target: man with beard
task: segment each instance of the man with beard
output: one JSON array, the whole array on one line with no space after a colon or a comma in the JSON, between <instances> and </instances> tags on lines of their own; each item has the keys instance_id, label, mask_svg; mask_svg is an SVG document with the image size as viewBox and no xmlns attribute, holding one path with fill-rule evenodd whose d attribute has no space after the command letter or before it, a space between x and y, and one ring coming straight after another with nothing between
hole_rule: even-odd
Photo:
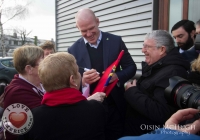
<instances>
[{"instance_id":1,"label":"man with beard","mask_svg":"<svg viewBox=\"0 0 200 140\"><path fill-rule=\"evenodd\" d=\"M197 53L194 47L195 34L195 30L196 30L194 22L189 20L182 20L178 22L172 27L171 32L178 46L179 51L184 58L190 62L191 62L198 57L198 51Z\"/></svg>"}]
</instances>

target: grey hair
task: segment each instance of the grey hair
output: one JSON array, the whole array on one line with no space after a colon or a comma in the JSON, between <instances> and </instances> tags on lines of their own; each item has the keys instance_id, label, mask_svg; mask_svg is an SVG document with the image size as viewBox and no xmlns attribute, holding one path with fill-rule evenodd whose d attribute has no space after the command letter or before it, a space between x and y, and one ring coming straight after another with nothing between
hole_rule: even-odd
<instances>
[{"instance_id":1,"label":"grey hair","mask_svg":"<svg viewBox=\"0 0 200 140\"><path fill-rule=\"evenodd\" d=\"M151 39L155 40L156 44L157 49L158 48L162 46L165 46L166 50L166 53L170 52L175 46L174 43L174 39L172 37L167 31L163 30L155 30L150 33L147 33L145 37L145 41L147 39Z\"/></svg>"}]
</instances>

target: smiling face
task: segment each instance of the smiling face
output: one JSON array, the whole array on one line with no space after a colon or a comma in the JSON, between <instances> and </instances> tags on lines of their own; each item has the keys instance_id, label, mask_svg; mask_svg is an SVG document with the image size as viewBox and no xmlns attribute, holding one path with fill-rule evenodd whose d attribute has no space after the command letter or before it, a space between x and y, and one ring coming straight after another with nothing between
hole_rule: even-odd
<instances>
[{"instance_id":1,"label":"smiling face","mask_svg":"<svg viewBox=\"0 0 200 140\"><path fill-rule=\"evenodd\" d=\"M142 54L143 52L145 56L145 62L149 65L151 65L156 62L160 59L166 55L166 51L164 46L162 46L158 48L157 49L155 40L151 39L145 39L144 42L142 50Z\"/></svg>"},{"instance_id":2,"label":"smiling face","mask_svg":"<svg viewBox=\"0 0 200 140\"><path fill-rule=\"evenodd\" d=\"M83 37L91 44L96 45L97 43L97 42L100 32L98 28L99 23L97 19L95 20L88 20L80 22L77 23L77 26Z\"/></svg>"},{"instance_id":3,"label":"smiling face","mask_svg":"<svg viewBox=\"0 0 200 140\"><path fill-rule=\"evenodd\" d=\"M100 31L98 27L99 25L99 19L96 17L95 16L92 11L91 11L87 9L84 9L80 11L79 12L76 17L76 25L79 30L84 38L91 44L96 45L100 34Z\"/></svg>"}]
</instances>

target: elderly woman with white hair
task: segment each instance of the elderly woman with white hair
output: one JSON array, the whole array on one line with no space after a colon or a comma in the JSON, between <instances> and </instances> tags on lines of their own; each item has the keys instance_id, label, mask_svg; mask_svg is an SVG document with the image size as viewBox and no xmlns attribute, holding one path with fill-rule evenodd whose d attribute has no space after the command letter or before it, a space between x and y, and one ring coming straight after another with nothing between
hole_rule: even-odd
<instances>
[{"instance_id":1,"label":"elderly woman with white hair","mask_svg":"<svg viewBox=\"0 0 200 140\"><path fill-rule=\"evenodd\" d=\"M29 132L22 137L24 137L30 140L54 139L65 140L101 140L105 139L104 131L106 120L106 112L101 102L94 100L87 100L82 94L79 90L81 80L81 76L78 70L79 69L74 56L66 52L59 52L57 53L48 55L39 65L39 76L44 87L46 91L47 91L43 97L42 104L41 106L32 110L34 121L33 126Z\"/></svg>"}]
</instances>

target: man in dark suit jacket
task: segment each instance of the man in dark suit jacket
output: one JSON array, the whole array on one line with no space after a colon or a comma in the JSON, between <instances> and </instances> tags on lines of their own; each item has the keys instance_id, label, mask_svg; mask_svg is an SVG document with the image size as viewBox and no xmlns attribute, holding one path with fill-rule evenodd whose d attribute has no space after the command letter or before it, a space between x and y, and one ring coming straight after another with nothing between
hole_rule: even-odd
<instances>
[{"instance_id":1,"label":"man in dark suit jacket","mask_svg":"<svg viewBox=\"0 0 200 140\"><path fill-rule=\"evenodd\" d=\"M123 96L124 90L124 83L130 79L135 75L136 70L136 66L129 52L121 38L121 37L100 31L98 27L99 25L99 20L90 9L82 9L77 12L75 19L77 27L81 33L82 37L73 44L68 50L68 52L74 55L77 61L78 66L91 69L85 73L81 68L79 71L83 77L82 78L82 84L85 85L85 83L90 84L90 93L92 93L96 86L101 76L103 71L113 63L117 58L122 49L124 50L124 54L116 70L116 73L112 77L110 83L117 79L119 79L118 85L114 87L109 96L105 99L103 103L108 111L108 118L106 134L106 139L115 140L122 136L123 130L124 117L126 110L126 103ZM99 72L100 74L96 73Z\"/></svg>"}]
</instances>

